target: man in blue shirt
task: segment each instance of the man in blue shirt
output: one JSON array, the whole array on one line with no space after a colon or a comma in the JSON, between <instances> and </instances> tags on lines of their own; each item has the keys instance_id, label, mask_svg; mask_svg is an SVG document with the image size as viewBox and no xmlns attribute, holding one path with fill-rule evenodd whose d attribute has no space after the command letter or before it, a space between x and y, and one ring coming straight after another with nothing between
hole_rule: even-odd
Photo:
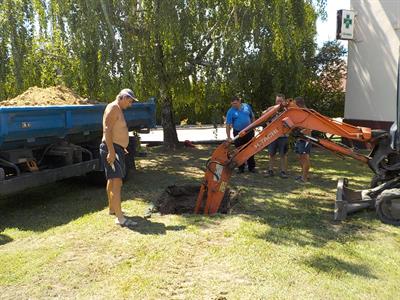
<instances>
[{"instance_id":1,"label":"man in blue shirt","mask_svg":"<svg viewBox=\"0 0 400 300\"><path fill-rule=\"evenodd\" d=\"M231 99L231 107L228 111L226 117L226 126L227 140L231 142L231 129L233 129L233 135L237 136L241 130L245 128L255 120L254 114L250 105L242 102L241 97L236 96ZM236 148L240 147L250 141L254 136L254 131L252 130L247 134L243 137L236 139L234 143ZM255 173L255 162L254 155L248 159L247 163L249 172ZM239 173L244 173L244 164L239 167Z\"/></svg>"}]
</instances>

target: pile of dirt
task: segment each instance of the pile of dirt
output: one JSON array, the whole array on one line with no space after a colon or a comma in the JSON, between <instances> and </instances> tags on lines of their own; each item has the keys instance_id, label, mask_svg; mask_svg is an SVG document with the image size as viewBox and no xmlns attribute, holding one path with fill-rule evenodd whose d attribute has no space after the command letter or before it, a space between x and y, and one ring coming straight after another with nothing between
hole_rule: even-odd
<instances>
[{"instance_id":1,"label":"pile of dirt","mask_svg":"<svg viewBox=\"0 0 400 300\"><path fill-rule=\"evenodd\" d=\"M83 98L77 94L72 90L64 86L60 85L56 86L46 88L31 87L23 93L16 97L12 99L5 100L0 102L0 106L38 106L61 105L81 105L100 104L101 102L96 101Z\"/></svg>"},{"instance_id":2,"label":"pile of dirt","mask_svg":"<svg viewBox=\"0 0 400 300\"><path fill-rule=\"evenodd\" d=\"M187 213L191 214L194 213L196 202L197 197L200 189L200 185L184 185L180 186L174 185L170 185L165 190L155 202L153 208L152 206L151 212L157 212L163 215L166 214L180 214ZM222 202L218 211L220 213L229 213L233 204L237 199L238 193L234 191L227 188L224 195Z\"/></svg>"}]
</instances>

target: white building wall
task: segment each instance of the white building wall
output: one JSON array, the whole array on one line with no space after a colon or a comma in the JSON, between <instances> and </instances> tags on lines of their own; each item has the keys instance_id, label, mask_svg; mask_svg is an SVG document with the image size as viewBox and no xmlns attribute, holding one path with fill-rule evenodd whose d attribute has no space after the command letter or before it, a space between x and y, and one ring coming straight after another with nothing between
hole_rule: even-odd
<instances>
[{"instance_id":1,"label":"white building wall","mask_svg":"<svg viewBox=\"0 0 400 300\"><path fill-rule=\"evenodd\" d=\"M348 75L346 87L345 108L345 120L382 121L391 122L395 121L396 111L397 70L400 42L400 0L351 0L350 6L356 13L354 28L354 40L348 42Z\"/></svg>"}]
</instances>

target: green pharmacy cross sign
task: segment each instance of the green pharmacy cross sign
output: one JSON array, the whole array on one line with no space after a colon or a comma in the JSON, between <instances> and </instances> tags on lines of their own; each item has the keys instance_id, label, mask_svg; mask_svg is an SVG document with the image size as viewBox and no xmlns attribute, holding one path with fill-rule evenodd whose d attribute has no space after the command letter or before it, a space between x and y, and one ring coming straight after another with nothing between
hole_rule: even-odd
<instances>
[{"instance_id":1,"label":"green pharmacy cross sign","mask_svg":"<svg viewBox=\"0 0 400 300\"><path fill-rule=\"evenodd\" d=\"M350 15L346 15L346 16L343 21L346 27L347 30L350 26L351 24L352 26L352 18L351 20Z\"/></svg>"},{"instance_id":2,"label":"green pharmacy cross sign","mask_svg":"<svg viewBox=\"0 0 400 300\"><path fill-rule=\"evenodd\" d=\"M347 10L338 10L337 13L336 33L336 37L337 39L346 40L352 40L353 38L353 33L355 25L355 11Z\"/></svg>"}]
</instances>

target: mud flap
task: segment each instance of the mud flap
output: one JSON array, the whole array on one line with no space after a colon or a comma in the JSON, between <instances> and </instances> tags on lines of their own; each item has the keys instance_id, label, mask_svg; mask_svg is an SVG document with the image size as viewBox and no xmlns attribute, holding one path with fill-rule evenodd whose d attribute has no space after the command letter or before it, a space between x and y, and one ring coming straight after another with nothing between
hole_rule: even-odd
<instances>
[{"instance_id":1,"label":"mud flap","mask_svg":"<svg viewBox=\"0 0 400 300\"><path fill-rule=\"evenodd\" d=\"M369 195L370 190L353 190L348 187L348 178L338 179L338 181L336 197L334 215L334 220L339 221L345 220L348 214L353 213L360 210L368 208L375 209L375 199L371 198Z\"/></svg>"}]
</instances>

